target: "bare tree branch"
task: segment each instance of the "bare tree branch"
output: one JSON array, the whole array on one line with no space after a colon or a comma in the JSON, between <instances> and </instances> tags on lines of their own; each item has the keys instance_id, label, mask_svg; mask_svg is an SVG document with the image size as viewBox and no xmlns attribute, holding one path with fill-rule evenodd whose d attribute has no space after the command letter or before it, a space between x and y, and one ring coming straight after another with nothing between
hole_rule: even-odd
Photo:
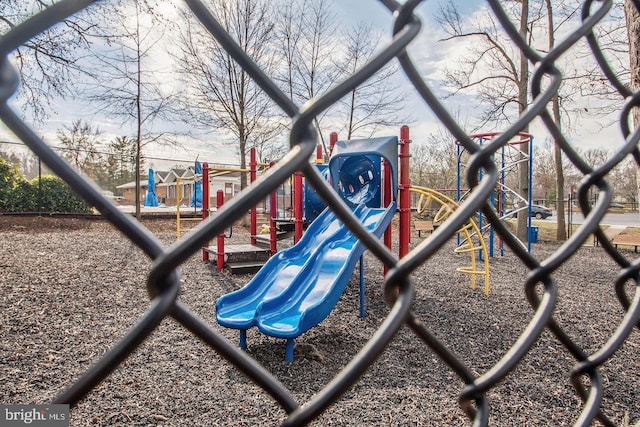
<instances>
[{"instance_id":1,"label":"bare tree branch","mask_svg":"<svg viewBox=\"0 0 640 427\"><path fill-rule=\"evenodd\" d=\"M244 69L237 64L227 52L222 49L211 35L194 22L192 17L187 15L186 23L180 32L177 60L180 73L187 88L188 96L182 97L181 102L192 121L202 128L211 128L212 125L233 136L238 146L241 168L246 167L246 157L249 147L263 145L277 137L280 124L276 116L273 103L250 78ZM275 60L270 41L275 37L272 10L268 1L237 2L224 0L210 3L210 10L229 33L251 58L267 70L274 70ZM241 176L241 188L246 186L246 176Z\"/></svg>"}]
</instances>

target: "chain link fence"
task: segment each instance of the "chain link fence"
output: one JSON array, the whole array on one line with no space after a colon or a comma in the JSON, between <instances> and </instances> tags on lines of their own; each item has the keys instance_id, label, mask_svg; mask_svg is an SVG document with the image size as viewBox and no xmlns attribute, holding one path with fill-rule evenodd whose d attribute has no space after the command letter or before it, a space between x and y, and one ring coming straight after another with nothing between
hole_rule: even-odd
<instances>
[{"instance_id":1,"label":"chain link fence","mask_svg":"<svg viewBox=\"0 0 640 427\"><path fill-rule=\"evenodd\" d=\"M185 1L204 26L291 119L290 152L267 174L229 202L197 230L168 249L134 219L122 213L65 162L9 107L8 100L17 90L20 79L7 57L19 46L52 26L93 3L89 0L68 0L57 3L8 32L0 40L0 119L57 174L154 261L146 283L151 301L147 311L132 330L77 381L55 399L56 403L76 403L119 366L164 319L170 316L207 344L268 393L288 415L284 425L306 424L321 414L356 382L383 351L404 324L466 384L459 396L459 405L475 425L487 425L489 418L488 391L508 375L547 328L576 360L569 377L583 403L578 425L590 424L595 418L607 426L612 424L601 412L603 384L599 369L625 341L638 323L640 314L640 292L636 291L631 300L623 289L628 280L637 285L640 262L628 259L609 242L599 226L613 195L605 177L614 167L630 155L640 164L640 153L637 148L640 132L630 127L632 110L640 102L640 92L633 92L617 79L604 57L593 30L613 6L612 1L585 1L581 25L545 55L535 51L522 39L498 0L488 0L488 4L505 31L535 68L531 80L532 102L521 117L488 144L479 147L457 124L422 77L406 49L420 32L421 23L413 12L422 1L415 0L400 4L393 0L381 0L390 13L395 12L392 41L356 73L303 107L294 104L233 40L199 0ZM389 314L363 348L326 387L304 405L298 403L290 391L256 361L220 335L178 299L180 287L179 267L212 238L222 232L299 169L341 220L389 270L384 285ZM460 207L435 233L400 260L358 222L345 204L308 161L317 143L312 120L391 61L399 61L404 72L424 101L448 130L471 155L466 177L473 191ZM510 248L528 269L523 290L534 312L528 325L502 359L478 376L447 348L412 311L413 294L419 282L411 273L423 264L481 209ZM492 156L535 118L540 118L565 155L585 175L577 196L586 221L553 255L542 261L529 254L486 202L500 177ZM555 123L548 109L564 78L556 65L557 59L582 39L586 40L603 73L620 95L620 125L625 141L606 163L594 169L581 158ZM625 314L615 332L603 346L592 354L587 354L553 318L558 288L551 275L568 260L592 234L596 234L605 252L620 266L614 288ZM596 186L601 195L594 207L589 206L588 190Z\"/></svg>"}]
</instances>

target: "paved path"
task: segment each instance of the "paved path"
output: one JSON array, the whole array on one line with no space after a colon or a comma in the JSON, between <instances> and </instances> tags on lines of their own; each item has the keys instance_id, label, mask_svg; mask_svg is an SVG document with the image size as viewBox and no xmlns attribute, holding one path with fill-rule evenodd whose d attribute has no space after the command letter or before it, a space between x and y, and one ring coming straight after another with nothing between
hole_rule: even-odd
<instances>
[{"instance_id":1,"label":"paved path","mask_svg":"<svg viewBox=\"0 0 640 427\"><path fill-rule=\"evenodd\" d=\"M636 212L631 213L607 213L601 222L602 225L607 225L611 226L615 225L640 227L640 214ZM584 222L584 218L582 214L574 211L572 219L574 224L581 224ZM552 216L547 220L557 221L557 216Z\"/></svg>"}]
</instances>

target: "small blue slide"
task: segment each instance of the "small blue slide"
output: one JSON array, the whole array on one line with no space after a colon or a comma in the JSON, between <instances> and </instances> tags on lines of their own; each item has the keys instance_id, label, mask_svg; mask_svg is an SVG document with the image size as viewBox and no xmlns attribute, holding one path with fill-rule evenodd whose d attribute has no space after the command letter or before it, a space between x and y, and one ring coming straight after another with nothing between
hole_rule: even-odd
<instances>
[{"instance_id":1,"label":"small blue slide","mask_svg":"<svg viewBox=\"0 0 640 427\"><path fill-rule=\"evenodd\" d=\"M291 340L305 332L326 318L340 298L365 247L360 242L329 209L325 209L308 228L299 242L292 247L278 253L270 259L246 286L218 299L216 305L216 319L223 326L241 330L241 347L246 347L246 330L255 325L267 335ZM394 201L386 208L370 208L361 204L355 208L354 214L369 231L380 237L391 221L396 211L396 205ZM289 341L287 347L287 360L293 359L293 342Z\"/></svg>"}]
</instances>

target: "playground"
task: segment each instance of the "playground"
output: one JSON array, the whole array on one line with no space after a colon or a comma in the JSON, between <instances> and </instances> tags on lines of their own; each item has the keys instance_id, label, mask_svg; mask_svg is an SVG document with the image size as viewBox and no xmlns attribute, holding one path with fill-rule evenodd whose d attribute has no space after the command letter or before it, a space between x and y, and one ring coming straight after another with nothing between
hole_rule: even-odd
<instances>
[{"instance_id":1,"label":"playground","mask_svg":"<svg viewBox=\"0 0 640 427\"><path fill-rule=\"evenodd\" d=\"M636 63L626 73L624 49L610 49L612 41L637 40L638 1L624 3L627 36L615 2L583 2L559 26L550 2L534 16L528 3L486 2L487 24L469 34L456 10L443 10L454 37L490 34L489 49L473 43L479 61L461 51L432 61L418 52L435 52L428 40L436 34L416 2L385 2L388 33L356 67L334 67L310 76L336 75L312 93L287 90L277 76L281 48L260 37L246 44L235 25L224 26L220 14L239 22L240 13L193 0L164 29L202 27L203 56L223 66L204 81L192 78L190 65L160 73L166 77L142 91L174 112L178 122L214 141L218 129L241 146L283 138L289 147L236 194L235 181L210 189L218 165L195 155L193 189L202 182L202 223L189 231L139 217L140 182L134 183L137 222L55 149L36 121L58 112L62 121L91 116L80 77L91 75L92 61L74 46L111 47L107 33L94 28L88 1L70 0L14 8L0 41L0 121L44 165L98 212L92 219L0 217L0 394L3 404L43 405L42 416L55 404L71 404L71 426L363 425L640 426L638 341L640 306L638 238L617 227L601 227L616 194L617 168L640 163ZM449 200L424 188L412 188L408 165L410 138L404 130L328 150L323 138L323 158L312 162L323 120L346 121L342 103L367 89L391 65L403 71L406 94L422 107L401 106L390 91L379 92L396 109L384 113L375 101L367 110L378 110L370 131L386 129L385 116L407 117L440 126L457 144L457 189ZM533 129L539 141L552 141L558 172L563 159L578 171L567 198L568 219L578 206L585 219L562 244L543 242L532 222ZM257 272L232 274L231 246L257 243L256 205L269 203L267 260ZM149 134L164 130L152 125L153 118L171 123L160 110L142 119L141 80L132 81L137 90L136 116L109 99L101 112L124 116L122 130L137 121L136 176ZM570 131L561 100L570 89L573 101L592 110L575 129L615 148L610 158L596 164L582 151L589 139ZM232 91L251 95L232 104L267 114L237 123L236 116L214 117L220 98L213 105L191 96L203 87L203 94ZM291 186L294 241L280 244L276 225L281 210L273 200L284 186ZM165 196L144 198L148 207L174 199L178 207L187 183L165 176ZM253 16L272 34L292 15L279 4L273 9ZM302 214L302 178L324 204ZM334 41L325 45L341 56L349 47L348 35L328 30ZM449 109L457 103L480 114L468 125ZM463 86L441 85L458 58L473 68L451 70ZM370 135L359 119L350 114L348 135ZM137 37L137 65L142 50L160 58L173 47L142 48ZM195 102L174 106L168 85ZM153 33L157 33L165 11L153 8ZM574 79L577 63L587 65L587 80ZM99 90L118 81L108 73L97 81ZM26 412L4 410L5 419L27 418ZM472 136L464 129L481 123L491 126ZM237 92L235 75L255 86ZM539 36L546 12L548 44ZM562 180L557 174L557 199L564 200ZM249 133L249 129L268 123L265 134ZM604 121L618 128L614 135L605 134ZM34 43L38 57L32 62L26 54ZM101 25L119 23L96 13ZM570 78L581 90L562 86ZM595 108L604 92L608 104ZM597 201L590 205L589 194L597 190ZM186 49L181 63L195 56ZM517 181L505 176L518 168ZM99 66L114 61L97 56ZM149 172L149 191L157 176ZM51 98L64 98L71 103L59 104ZM266 55L259 61L254 46ZM509 213L517 216L515 231Z\"/></svg>"},{"instance_id":2,"label":"playground","mask_svg":"<svg viewBox=\"0 0 640 427\"><path fill-rule=\"evenodd\" d=\"M333 379L378 330L390 311L383 294L383 266L307 185L294 177L289 185L292 233L279 237L288 190L282 187L282 205L274 191L269 197L267 222L258 228L256 208L228 228L181 265L180 301L221 335L244 350L287 388L298 401L309 400ZM152 265L143 252L103 220L0 216L4 275L0 281L2 318L0 358L10 362L2 366L0 393L8 395L13 403L50 401L114 345L142 315L148 300L144 284ZM137 351L72 410L72 425L262 425L267 419L282 423L286 418L268 394L170 318L165 320ZM476 376L499 364L534 316L521 287L529 270L478 217L473 217L431 257L411 274L417 289L412 311ZM319 149L315 165L367 230L400 257L433 236L457 208L457 201L436 191L408 185L408 127L399 136L347 141L331 138L331 156L325 165ZM405 326L360 381L316 421L318 425L467 425L469 419L456 402L465 384ZM581 402L568 378L576 361L546 329L514 371L488 393L492 425L572 424L580 414ZM609 338L624 316L612 286L619 268L595 243L579 250L555 275L560 294L553 319L588 353L596 352ZM601 370L605 387L603 407L607 417L621 424L639 419L637 346L631 338ZM217 201L201 208L202 218L189 217L183 228L178 210L175 220L143 217L142 223L167 247L189 236L190 230L226 204L223 189L212 195L207 163L194 181L202 200ZM558 250L559 244L539 241L537 232L525 247L537 258L546 259ZM232 257L257 252L268 254L256 269L247 274ZM499 214L504 212L505 186L502 178L494 204ZM250 182L257 180L257 164L252 156ZM266 249L256 246L259 236L266 242Z\"/></svg>"},{"instance_id":3,"label":"playground","mask_svg":"<svg viewBox=\"0 0 640 427\"><path fill-rule=\"evenodd\" d=\"M149 304L144 284L151 264L145 255L105 221L0 216L0 251L3 255L0 282L0 394L12 402L48 402L81 374L129 330ZM268 395L173 320L168 318L121 366L74 408L70 425L263 425L282 421L287 417ZM477 375L487 370L507 352L534 313L523 295L522 281L527 268L510 252L491 260L491 292L487 297L480 287L471 290L468 276L455 270L469 261L467 255L454 253L455 238L413 274L417 292L412 311ZM464 384L405 326L378 360L366 372L363 378L314 423L318 425L469 425L469 421L456 402ZM324 321L296 339L294 361L284 362L285 340L266 336L253 328L249 330L247 351L302 401L310 398L333 378L369 339L389 311L382 294L382 267L375 258L365 253L365 318L359 317L358 273L354 273L339 302ZM513 372L488 393L492 426L567 425L574 423L582 406L567 376L575 361L546 330ZM560 291L554 319L587 351L592 352L604 344L624 315L611 285L618 270L600 247L584 246L554 275ZM222 327L215 320L216 299L245 285L254 275L231 275L227 271L217 272L196 253L181 268L181 300L231 342L237 342L238 331ZM604 384L604 413L620 426L626 414L633 421L640 419L638 348L637 330L601 370ZM143 223L167 246L175 241L175 220L148 220ZM533 255L543 259L558 249L558 244L539 242L533 246ZM249 229L236 225L230 243L247 241ZM413 229L411 247L421 241Z\"/></svg>"}]
</instances>

